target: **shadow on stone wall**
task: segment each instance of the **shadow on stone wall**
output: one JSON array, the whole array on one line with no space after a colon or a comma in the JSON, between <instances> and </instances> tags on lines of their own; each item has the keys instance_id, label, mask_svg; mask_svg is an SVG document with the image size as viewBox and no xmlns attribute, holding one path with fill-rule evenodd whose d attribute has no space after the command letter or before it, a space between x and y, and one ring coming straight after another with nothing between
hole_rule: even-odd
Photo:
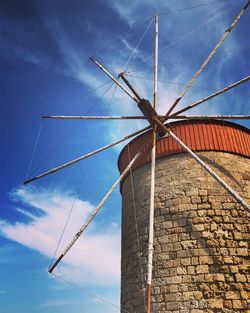
<instances>
[{"instance_id":1,"label":"shadow on stone wall","mask_svg":"<svg viewBox=\"0 0 250 313\"><path fill-rule=\"evenodd\" d=\"M242 183L235 178L236 177L232 175L232 173L220 164L214 160L208 157L201 154L199 154L200 157L203 161L212 166L218 170L226 176L230 178L234 183L236 183L239 188L243 191L242 184Z\"/></svg>"}]
</instances>

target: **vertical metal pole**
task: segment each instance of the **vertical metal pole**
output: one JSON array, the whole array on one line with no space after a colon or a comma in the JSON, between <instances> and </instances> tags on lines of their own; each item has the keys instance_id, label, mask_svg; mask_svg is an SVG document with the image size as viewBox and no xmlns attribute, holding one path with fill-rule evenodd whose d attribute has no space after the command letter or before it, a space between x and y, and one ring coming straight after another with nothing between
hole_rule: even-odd
<instances>
[{"instance_id":1,"label":"vertical metal pole","mask_svg":"<svg viewBox=\"0 0 250 313\"><path fill-rule=\"evenodd\" d=\"M149 232L148 255L148 265L147 288L147 313L150 313L151 307L151 291L152 277L153 255L153 249L154 227L154 205L155 183L155 169L156 147L156 125L153 130L153 145L151 155L151 180L150 199L150 203L149 226ZM154 103L153 101L154 110L156 110L157 100L157 93L158 71L158 15L155 15L155 58L154 81Z\"/></svg>"}]
</instances>

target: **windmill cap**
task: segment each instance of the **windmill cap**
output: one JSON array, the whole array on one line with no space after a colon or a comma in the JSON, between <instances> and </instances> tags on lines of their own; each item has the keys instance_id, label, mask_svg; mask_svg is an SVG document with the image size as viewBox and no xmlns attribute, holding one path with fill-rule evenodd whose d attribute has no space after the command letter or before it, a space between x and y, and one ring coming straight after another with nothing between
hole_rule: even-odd
<instances>
[{"instance_id":1,"label":"windmill cap","mask_svg":"<svg viewBox=\"0 0 250 313\"><path fill-rule=\"evenodd\" d=\"M243 126L232 122L217 120L181 120L181 121L169 123L173 129L172 132L188 146L192 151L216 151L232 153L249 158L250 156L250 130ZM135 138L124 147L121 152L118 159L118 167L121 174L125 169L129 163L129 161L139 152L143 153L133 166L133 169L151 161L152 135L152 130L151 130ZM185 151L180 145L176 143L172 137L168 136L163 138L158 139L156 145L156 157L157 159L162 157L181 153L185 153Z\"/></svg>"}]
</instances>

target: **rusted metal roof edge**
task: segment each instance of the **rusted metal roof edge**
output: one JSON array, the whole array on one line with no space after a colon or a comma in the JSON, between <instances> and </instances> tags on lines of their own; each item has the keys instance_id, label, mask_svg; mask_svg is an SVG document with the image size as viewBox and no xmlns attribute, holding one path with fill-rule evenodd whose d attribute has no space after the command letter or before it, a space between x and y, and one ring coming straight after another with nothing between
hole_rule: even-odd
<instances>
[{"instance_id":1,"label":"rusted metal roof edge","mask_svg":"<svg viewBox=\"0 0 250 313\"><path fill-rule=\"evenodd\" d=\"M209 120L187 120L175 121L168 124L173 127L181 125L188 125L203 124L207 125L208 124L228 126L232 128L241 130L249 134L250 134L250 129L242 125L229 121L225 121L213 119ZM129 143L124 146L119 155L117 163L118 168L120 171L120 162L121 156L125 150L127 146L137 140L141 137L142 138L148 135L148 133L152 132L152 130L150 130L132 139ZM227 149L202 149L198 150L194 149L194 151L211 151L226 152L238 155L248 158L248 156L233 152ZM167 154L168 155L179 154L184 152L182 151L178 152L175 152ZM143 164L144 164L148 162L144 162Z\"/></svg>"}]
</instances>

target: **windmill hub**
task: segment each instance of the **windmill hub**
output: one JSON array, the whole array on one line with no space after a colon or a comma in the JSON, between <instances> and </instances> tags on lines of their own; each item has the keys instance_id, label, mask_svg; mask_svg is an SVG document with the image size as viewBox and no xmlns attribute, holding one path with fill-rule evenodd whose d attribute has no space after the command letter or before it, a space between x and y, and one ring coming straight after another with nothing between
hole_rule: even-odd
<instances>
[{"instance_id":1,"label":"windmill hub","mask_svg":"<svg viewBox=\"0 0 250 313\"><path fill-rule=\"evenodd\" d=\"M164 124L164 118L159 116L152 106L149 100L141 99L138 105L139 108L145 117L149 122L153 129L156 128L156 130L157 134L161 137L165 135L167 133L167 129L165 125Z\"/></svg>"}]
</instances>

